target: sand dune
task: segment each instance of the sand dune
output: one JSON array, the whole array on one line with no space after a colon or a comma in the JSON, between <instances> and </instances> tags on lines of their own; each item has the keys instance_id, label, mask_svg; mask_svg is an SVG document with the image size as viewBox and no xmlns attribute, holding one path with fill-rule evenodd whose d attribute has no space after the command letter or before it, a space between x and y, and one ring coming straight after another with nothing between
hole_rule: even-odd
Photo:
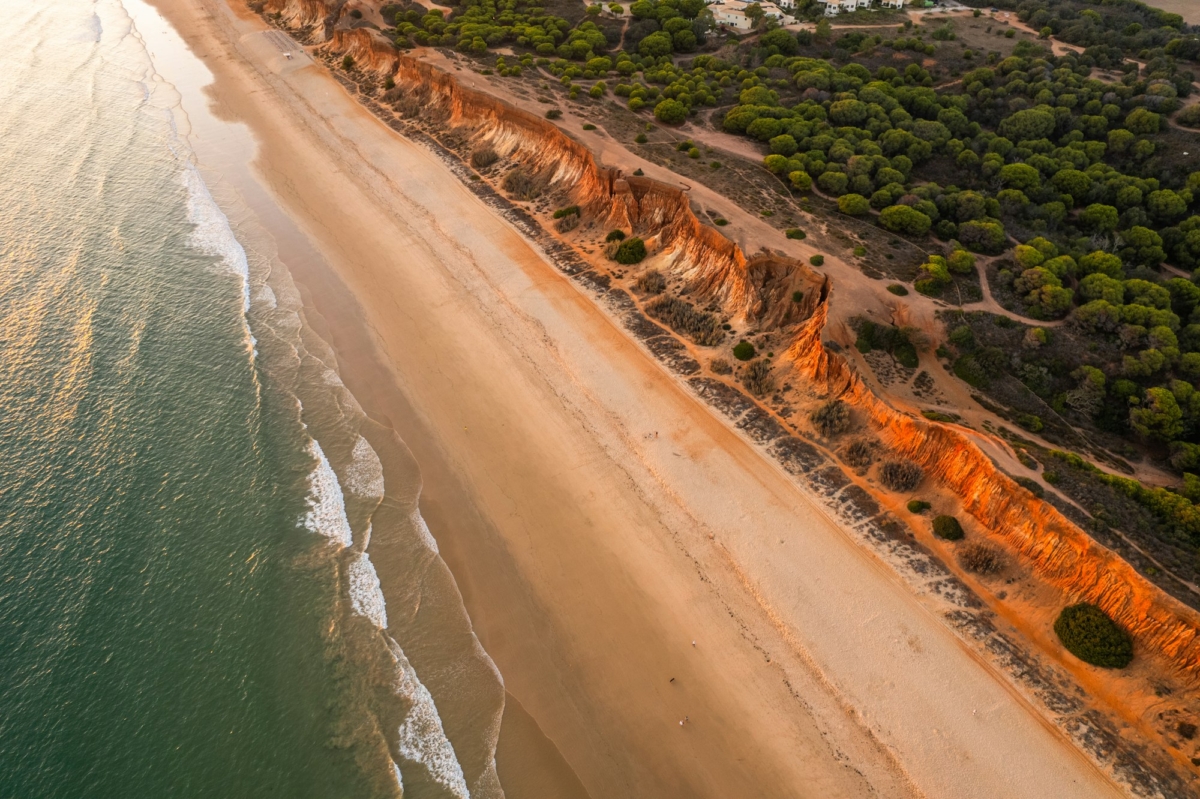
<instances>
[{"instance_id":1,"label":"sand dune","mask_svg":"<svg viewBox=\"0 0 1200 799\"><path fill-rule=\"evenodd\" d=\"M215 0L159 0L158 4L217 77L212 96L219 114L246 122L261 144L257 173L327 262L296 265L295 272L338 355L345 381L374 419L397 430L420 462L426 485L422 509L457 580L481 640L526 714L592 797L1116 796L1121 793L966 649L935 613L831 522L790 479L694 398L426 150L397 136L363 110L316 63L283 59L257 18ZM501 779L542 762L518 746L499 762ZM386 552L376 559L385 593L389 588Z\"/></svg>"}]
</instances>

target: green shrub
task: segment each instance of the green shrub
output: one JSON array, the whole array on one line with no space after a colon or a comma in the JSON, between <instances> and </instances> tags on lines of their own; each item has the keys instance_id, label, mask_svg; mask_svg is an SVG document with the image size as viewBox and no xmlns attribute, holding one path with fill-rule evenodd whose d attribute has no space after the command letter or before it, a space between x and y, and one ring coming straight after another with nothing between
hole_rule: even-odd
<instances>
[{"instance_id":1,"label":"green shrub","mask_svg":"<svg viewBox=\"0 0 1200 799\"><path fill-rule=\"evenodd\" d=\"M586 131L593 131L597 129L596 125L589 123L584 123L581 128Z\"/></svg>"},{"instance_id":2,"label":"green shrub","mask_svg":"<svg viewBox=\"0 0 1200 799\"><path fill-rule=\"evenodd\" d=\"M733 355L740 361L748 361L755 357L756 351L752 344L743 340L733 347Z\"/></svg>"},{"instance_id":3,"label":"green shrub","mask_svg":"<svg viewBox=\"0 0 1200 799\"><path fill-rule=\"evenodd\" d=\"M635 142L639 144L644 144L648 141L648 137L643 133L639 133L635 138Z\"/></svg>"},{"instance_id":4,"label":"green shrub","mask_svg":"<svg viewBox=\"0 0 1200 799\"><path fill-rule=\"evenodd\" d=\"M931 508L931 504L927 501L914 499L909 501L907 504L907 508L912 514L921 513Z\"/></svg>"},{"instance_id":5,"label":"green shrub","mask_svg":"<svg viewBox=\"0 0 1200 799\"><path fill-rule=\"evenodd\" d=\"M935 518L932 524L933 531L936 536L945 540L955 541L960 540L964 537L964 532L959 522L955 517L947 515L943 515Z\"/></svg>"},{"instance_id":6,"label":"green shrub","mask_svg":"<svg viewBox=\"0 0 1200 799\"><path fill-rule=\"evenodd\" d=\"M1125 668L1133 659L1133 643L1130 636L1096 605L1081 603L1064 608L1054 625L1055 632L1067 650L1086 663L1106 668Z\"/></svg>"},{"instance_id":7,"label":"green shrub","mask_svg":"<svg viewBox=\"0 0 1200 799\"><path fill-rule=\"evenodd\" d=\"M810 257L810 264L814 266L822 266L824 262L824 256L819 254Z\"/></svg>"},{"instance_id":8,"label":"green shrub","mask_svg":"<svg viewBox=\"0 0 1200 799\"><path fill-rule=\"evenodd\" d=\"M794 291L791 296L793 302L798 303L802 302L805 294L801 291Z\"/></svg>"},{"instance_id":9,"label":"green shrub","mask_svg":"<svg viewBox=\"0 0 1200 799\"><path fill-rule=\"evenodd\" d=\"M900 284L892 284L887 287L887 291L898 296L905 296L909 293L906 287Z\"/></svg>"},{"instance_id":10,"label":"green shrub","mask_svg":"<svg viewBox=\"0 0 1200 799\"><path fill-rule=\"evenodd\" d=\"M351 70L354 65L354 58L348 54L343 57L342 63L342 68L347 71Z\"/></svg>"},{"instance_id":11,"label":"green shrub","mask_svg":"<svg viewBox=\"0 0 1200 799\"><path fill-rule=\"evenodd\" d=\"M788 239L802 240L806 238L806 234L802 229L796 228L791 228L786 230L786 235Z\"/></svg>"},{"instance_id":12,"label":"green shrub","mask_svg":"<svg viewBox=\"0 0 1200 799\"><path fill-rule=\"evenodd\" d=\"M605 242L622 241L626 238L626 234L621 229L614 229L608 233L605 239Z\"/></svg>"},{"instance_id":13,"label":"green shrub","mask_svg":"<svg viewBox=\"0 0 1200 799\"><path fill-rule=\"evenodd\" d=\"M615 259L619 264L629 265L638 263L646 257L646 249L643 240L637 237L633 237L624 240L618 248L615 255Z\"/></svg>"},{"instance_id":14,"label":"green shrub","mask_svg":"<svg viewBox=\"0 0 1200 799\"><path fill-rule=\"evenodd\" d=\"M550 109L545 114L545 118L552 120L559 119L562 115L562 111L558 109Z\"/></svg>"},{"instance_id":15,"label":"green shrub","mask_svg":"<svg viewBox=\"0 0 1200 799\"><path fill-rule=\"evenodd\" d=\"M1044 496L1044 490L1040 483L1031 478L1023 476L1018 476L1014 478L1017 483L1028 490L1040 499Z\"/></svg>"},{"instance_id":16,"label":"green shrub","mask_svg":"<svg viewBox=\"0 0 1200 799\"><path fill-rule=\"evenodd\" d=\"M579 206L573 205L556 210L553 214L553 219L560 219L567 216L572 215L578 216L580 212Z\"/></svg>"}]
</instances>

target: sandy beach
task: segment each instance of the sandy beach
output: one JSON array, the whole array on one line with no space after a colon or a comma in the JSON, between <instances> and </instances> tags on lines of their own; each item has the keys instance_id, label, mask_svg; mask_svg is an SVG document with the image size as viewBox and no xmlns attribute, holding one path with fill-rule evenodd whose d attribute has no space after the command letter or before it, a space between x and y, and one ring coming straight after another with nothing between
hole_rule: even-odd
<instances>
[{"instance_id":1,"label":"sandy beach","mask_svg":"<svg viewBox=\"0 0 1200 799\"><path fill-rule=\"evenodd\" d=\"M509 797L863 797L1118 796L1122 793L956 637L936 613L834 524L787 475L679 386L672 376L425 149L400 137L361 108L319 65L300 54L286 60L259 18L231 0L154 0L216 80L208 90L217 116L246 124L260 145L253 173L302 234L280 235L280 255L304 291L310 323L335 347L342 379L377 425L371 442L391 472L411 468L403 449L411 450L425 483L420 507L461 592L479 639L500 669L509 697L496 762ZM385 595L398 589L386 539L370 544Z\"/></svg>"}]
</instances>

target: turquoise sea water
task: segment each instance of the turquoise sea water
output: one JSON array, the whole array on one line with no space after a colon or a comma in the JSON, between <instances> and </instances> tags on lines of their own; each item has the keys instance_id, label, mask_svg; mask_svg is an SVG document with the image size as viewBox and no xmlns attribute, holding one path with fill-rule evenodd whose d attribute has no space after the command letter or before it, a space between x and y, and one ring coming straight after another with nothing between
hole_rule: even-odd
<instances>
[{"instance_id":1,"label":"turquoise sea water","mask_svg":"<svg viewBox=\"0 0 1200 799\"><path fill-rule=\"evenodd\" d=\"M310 330L282 266L244 248L202 178L142 41L120 0L54 0L10 6L0 37L0 492L0 797L312 797L501 795L492 760L501 683L474 636L415 507L418 485L388 487L389 502L412 508L406 522L381 531L412 551L413 604L451 607L435 619L408 612L391 624L366 547L385 491L380 461L359 431L364 419Z\"/></svg>"}]
</instances>

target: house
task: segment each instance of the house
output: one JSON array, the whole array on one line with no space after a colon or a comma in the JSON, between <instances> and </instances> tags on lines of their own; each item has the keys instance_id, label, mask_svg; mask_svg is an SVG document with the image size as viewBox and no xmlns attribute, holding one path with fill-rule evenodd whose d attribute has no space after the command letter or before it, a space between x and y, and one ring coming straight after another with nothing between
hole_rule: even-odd
<instances>
[{"instance_id":1,"label":"house","mask_svg":"<svg viewBox=\"0 0 1200 799\"><path fill-rule=\"evenodd\" d=\"M745 14L743 10L744 6L732 7L733 4L724 4L713 9L714 20L717 26L747 31L753 27L753 22Z\"/></svg>"},{"instance_id":2,"label":"house","mask_svg":"<svg viewBox=\"0 0 1200 799\"><path fill-rule=\"evenodd\" d=\"M886 8L903 9L908 1L906 0L881 0L881 7Z\"/></svg>"},{"instance_id":3,"label":"house","mask_svg":"<svg viewBox=\"0 0 1200 799\"><path fill-rule=\"evenodd\" d=\"M835 16L843 12L852 12L861 9L865 9L870 7L872 0L819 0L819 2L825 6L824 16Z\"/></svg>"},{"instance_id":4,"label":"house","mask_svg":"<svg viewBox=\"0 0 1200 799\"><path fill-rule=\"evenodd\" d=\"M709 6L713 13L715 23L719 26L744 31L750 31L753 27L753 20L745 15L745 8L751 4L740 0L723 0ZM784 20L784 12L773 2L758 2L765 18L780 21Z\"/></svg>"}]
</instances>

